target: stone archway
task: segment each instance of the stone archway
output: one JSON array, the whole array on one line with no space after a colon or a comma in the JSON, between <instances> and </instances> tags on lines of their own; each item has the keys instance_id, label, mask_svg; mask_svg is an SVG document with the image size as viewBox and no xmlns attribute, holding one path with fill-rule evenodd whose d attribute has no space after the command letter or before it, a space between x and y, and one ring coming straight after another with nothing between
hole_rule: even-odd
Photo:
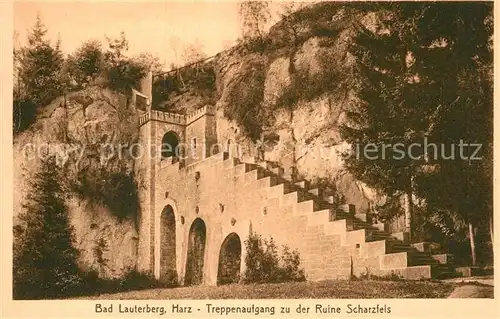
<instances>
[{"instance_id":1,"label":"stone archway","mask_svg":"<svg viewBox=\"0 0 500 319\"><path fill-rule=\"evenodd\" d=\"M206 228L205 224L203 220L198 218L193 221L189 232L188 247L186 264L185 285L189 286L202 284L203 280L204 257L205 253L206 239Z\"/></svg>"},{"instance_id":2,"label":"stone archway","mask_svg":"<svg viewBox=\"0 0 500 319\"><path fill-rule=\"evenodd\" d=\"M241 262L241 258L242 248L240 237L235 233L231 233L226 237L221 246L219 257L218 271L217 280L217 285L221 285L226 284L235 283L239 282Z\"/></svg>"},{"instance_id":3,"label":"stone archway","mask_svg":"<svg viewBox=\"0 0 500 319\"><path fill-rule=\"evenodd\" d=\"M170 281L177 277L176 268L176 228L174 212L172 206L168 205L163 209L160 218L160 280L165 281Z\"/></svg>"},{"instance_id":4,"label":"stone archway","mask_svg":"<svg viewBox=\"0 0 500 319\"><path fill-rule=\"evenodd\" d=\"M173 163L178 161L179 157L181 156L179 146L179 139L178 135L174 132L170 131L166 133L165 134L162 139L161 152L161 159L164 160L169 158L172 157L172 161Z\"/></svg>"}]
</instances>

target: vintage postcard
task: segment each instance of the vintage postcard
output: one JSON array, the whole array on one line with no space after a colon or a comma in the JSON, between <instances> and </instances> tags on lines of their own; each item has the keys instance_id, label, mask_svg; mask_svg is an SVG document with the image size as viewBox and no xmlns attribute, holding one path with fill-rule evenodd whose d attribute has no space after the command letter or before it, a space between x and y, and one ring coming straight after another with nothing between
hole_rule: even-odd
<instances>
[{"instance_id":1,"label":"vintage postcard","mask_svg":"<svg viewBox=\"0 0 500 319\"><path fill-rule=\"evenodd\" d=\"M494 289L494 116L494 2L260 1L196 1L18 1L2 4L8 27L3 33L2 86L6 161L5 182L4 234L2 315L6 317L101 317L148 316L212 318L221 317L403 317L491 318L500 316Z\"/></svg>"}]
</instances>

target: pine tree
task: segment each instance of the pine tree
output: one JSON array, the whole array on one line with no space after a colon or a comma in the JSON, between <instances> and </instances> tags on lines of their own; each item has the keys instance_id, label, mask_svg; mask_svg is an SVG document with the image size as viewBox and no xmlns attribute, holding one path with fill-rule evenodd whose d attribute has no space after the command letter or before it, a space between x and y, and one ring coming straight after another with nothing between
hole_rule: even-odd
<instances>
[{"instance_id":1,"label":"pine tree","mask_svg":"<svg viewBox=\"0 0 500 319\"><path fill-rule=\"evenodd\" d=\"M60 40L58 40L56 45L52 46L49 40L46 39L47 29L38 15L36 22L28 36L28 45L20 49L19 56L19 75L22 85L23 96L27 99L31 100L37 107L43 107L49 103L63 92L63 85L61 77L61 72L64 59L60 46Z\"/></svg>"},{"instance_id":2,"label":"pine tree","mask_svg":"<svg viewBox=\"0 0 500 319\"><path fill-rule=\"evenodd\" d=\"M400 142L406 152L394 153L392 148L385 150L385 159L380 159L381 149L377 149L379 158L373 159L370 154L346 158L347 167L355 176L388 196L406 195L408 205L407 212L411 213L413 194L422 200L430 211L456 214L469 224L472 258L475 262L474 235L476 226L488 216L492 225L492 96L492 6L488 3L426 3L389 3L379 7L385 14L385 32L373 32L361 26L350 51L358 60L357 71L360 81L358 88L359 101L348 114L348 122L341 127L341 133L347 141L363 150L363 145L372 144L392 146ZM481 161L464 160L460 156L458 147L461 142L467 144L473 143L482 144ZM409 158L409 147L412 143L425 144L437 144L436 152L431 147L429 155L422 147L414 147L413 158ZM474 149L469 148L464 155L471 156ZM456 149L451 155L452 144Z\"/></svg>"},{"instance_id":3,"label":"pine tree","mask_svg":"<svg viewBox=\"0 0 500 319\"><path fill-rule=\"evenodd\" d=\"M389 197L397 198L404 196L406 204L406 231L411 232L411 224L413 188L413 180L416 166L421 162L405 152L410 144L420 141L427 124L428 106L419 104L422 97L422 84L414 80L415 76L411 57L412 47L396 31L401 21L394 16L380 14L385 20L379 31L370 30L361 24L357 26L359 31L350 48L350 52L356 57L358 62L355 66L357 101L347 114L347 122L340 126L341 135L354 148L345 157L346 168L357 178Z\"/></svg>"},{"instance_id":4,"label":"pine tree","mask_svg":"<svg viewBox=\"0 0 500 319\"><path fill-rule=\"evenodd\" d=\"M437 106L432 116L431 126L428 133L429 139L432 143L447 145L446 154L451 155L452 151L449 146L454 145L454 160L445 159L440 156L435 162L435 170L421 172L416 178L416 186L418 194L426 199L427 205L433 209L458 214L468 226L472 263L477 264L475 233L478 227L490 224L490 239L493 244L492 221L493 186L492 182L493 108L493 54L491 41L492 37L492 3L455 3L447 5L437 3L427 8L426 13L416 26L418 39L424 48L431 48L417 53L417 59L423 61L419 67L422 77L434 79L429 86L429 94ZM470 144L481 145L480 151L475 154L475 148ZM460 144L469 145L460 150ZM437 45L435 39L441 39Z\"/></svg>"},{"instance_id":5,"label":"pine tree","mask_svg":"<svg viewBox=\"0 0 500 319\"><path fill-rule=\"evenodd\" d=\"M24 214L20 216L22 230L18 230L15 247L14 262L14 299L35 299L68 296L75 292L82 282L77 265L78 251L73 245L74 239L74 231L69 219L68 210L65 204L61 173L58 168L54 158L50 158L42 162L40 170L34 175Z\"/></svg>"}]
</instances>

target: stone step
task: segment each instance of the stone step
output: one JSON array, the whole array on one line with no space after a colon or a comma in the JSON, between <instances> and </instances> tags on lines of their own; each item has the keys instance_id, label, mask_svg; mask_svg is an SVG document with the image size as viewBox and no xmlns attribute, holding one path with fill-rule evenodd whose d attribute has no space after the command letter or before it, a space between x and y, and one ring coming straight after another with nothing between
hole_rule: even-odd
<instances>
[{"instance_id":1,"label":"stone step","mask_svg":"<svg viewBox=\"0 0 500 319\"><path fill-rule=\"evenodd\" d=\"M439 264L439 262L432 258L430 254L417 251L409 251L408 254L410 265L414 266L421 265L434 265Z\"/></svg>"},{"instance_id":2,"label":"stone step","mask_svg":"<svg viewBox=\"0 0 500 319\"><path fill-rule=\"evenodd\" d=\"M307 181L306 180L302 180L302 181L295 182L294 185L299 186L301 188L305 189L309 189L309 186L311 184Z\"/></svg>"},{"instance_id":3,"label":"stone step","mask_svg":"<svg viewBox=\"0 0 500 319\"><path fill-rule=\"evenodd\" d=\"M391 271L407 280L414 280L429 279L433 278L433 270L431 266L429 265L425 265L423 266L415 266L405 267L401 269L391 269Z\"/></svg>"},{"instance_id":4,"label":"stone step","mask_svg":"<svg viewBox=\"0 0 500 319\"><path fill-rule=\"evenodd\" d=\"M372 225L372 218L371 214L361 213L356 213L354 216L358 219L371 225Z\"/></svg>"},{"instance_id":5,"label":"stone step","mask_svg":"<svg viewBox=\"0 0 500 319\"><path fill-rule=\"evenodd\" d=\"M233 171L233 174L236 175L242 175L254 169L254 167L252 167L252 164L246 163L241 163L232 167L227 168L228 171Z\"/></svg>"},{"instance_id":6,"label":"stone step","mask_svg":"<svg viewBox=\"0 0 500 319\"><path fill-rule=\"evenodd\" d=\"M247 183L253 182L259 179L266 177L267 175L265 170L259 167L257 167L257 168L248 172L244 174L244 182Z\"/></svg>"},{"instance_id":7,"label":"stone step","mask_svg":"<svg viewBox=\"0 0 500 319\"><path fill-rule=\"evenodd\" d=\"M409 244L410 242L410 237L408 232L397 232L395 233L391 233L392 237L396 238L406 244Z\"/></svg>"},{"instance_id":8,"label":"stone step","mask_svg":"<svg viewBox=\"0 0 500 319\"><path fill-rule=\"evenodd\" d=\"M284 169L280 167L272 167L270 170L271 172L277 176L282 177L284 176Z\"/></svg>"},{"instance_id":9,"label":"stone step","mask_svg":"<svg viewBox=\"0 0 500 319\"><path fill-rule=\"evenodd\" d=\"M307 201L300 202L295 204L295 213L299 215L304 215L316 212L316 211L320 210L320 207L318 203L314 200L305 200ZM326 219L325 223L329 221L327 220Z\"/></svg>"},{"instance_id":10,"label":"stone step","mask_svg":"<svg viewBox=\"0 0 500 319\"><path fill-rule=\"evenodd\" d=\"M258 189L263 188L267 188L272 187L278 184L278 178L274 176L266 176L257 180L253 183L251 183L251 185Z\"/></svg>"},{"instance_id":11,"label":"stone step","mask_svg":"<svg viewBox=\"0 0 500 319\"><path fill-rule=\"evenodd\" d=\"M418 242L420 243L416 243L410 244L419 251L431 253L438 253L439 249L440 249L440 245L436 243L426 242Z\"/></svg>"},{"instance_id":12,"label":"stone step","mask_svg":"<svg viewBox=\"0 0 500 319\"><path fill-rule=\"evenodd\" d=\"M449 271L449 265L442 265L433 259L428 254L427 256L414 251L408 251L404 252L399 252L386 254L381 256L381 265L382 269L394 269L415 266L425 266L429 265L441 270Z\"/></svg>"},{"instance_id":13,"label":"stone step","mask_svg":"<svg viewBox=\"0 0 500 319\"><path fill-rule=\"evenodd\" d=\"M310 197L306 196L306 193L301 191L292 191L292 192L284 194L282 197L282 201L281 202L283 205L299 203L311 199Z\"/></svg>"},{"instance_id":14,"label":"stone step","mask_svg":"<svg viewBox=\"0 0 500 319\"><path fill-rule=\"evenodd\" d=\"M477 267L472 267L469 266L465 267L458 267L454 269L455 273L461 276L462 277L483 276L488 275L493 275L493 270L492 268L488 269Z\"/></svg>"},{"instance_id":15,"label":"stone step","mask_svg":"<svg viewBox=\"0 0 500 319\"><path fill-rule=\"evenodd\" d=\"M229 168L235 167L236 166L242 163L241 162L238 158L230 158L223 161L223 167L224 169Z\"/></svg>"},{"instance_id":16,"label":"stone step","mask_svg":"<svg viewBox=\"0 0 500 319\"><path fill-rule=\"evenodd\" d=\"M309 189L308 192L315 196L321 197L320 196L322 193L320 189L318 188L312 188L314 189Z\"/></svg>"},{"instance_id":17,"label":"stone step","mask_svg":"<svg viewBox=\"0 0 500 319\"><path fill-rule=\"evenodd\" d=\"M261 162L257 162L256 165L258 165L258 166L263 168L267 170L271 170L273 167L269 162L265 161L259 161Z\"/></svg>"},{"instance_id":18,"label":"stone step","mask_svg":"<svg viewBox=\"0 0 500 319\"><path fill-rule=\"evenodd\" d=\"M285 194L286 194L285 189L286 188L285 184L281 183L280 184L278 179L278 184L275 185L271 187L267 190L268 197L271 198L278 198Z\"/></svg>"},{"instance_id":19,"label":"stone step","mask_svg":"<svg viewBox=\"0 0 500 319\"><path fill-rule=\"evenodd\" d=\"M332 223L328 223L329 218L330 214L330 210L320 210L313 213L309 214L306 215L308 219L308 225L310 226L323 225L325 235L331 235L339 233L340 234L342 233L342 229L345 229L345 225L341 223L334 224ZM334 228L329 231L325 230L329 226ZM344 233L345 235L345 230Z\"/></svg>"},{"instance_id":20,"label":"stone step","mask_svg":"<svg viewBox=\"0 0 500 319\"><path fill-rule=\"evenodd\" d=\"M335 199L334 196L330 195L331 196L326 196L325 195L324 200L327 202L331 204L334 204Z\"/></svg>"},{"instance_id":21,"label":"stone step","mask_svg":"<svg viewBox=\"0 0 500 319\"><path fill-rule=\"evenodd\" d=\"M394 252L398 252L411 251L412 249L412 247L406 244L401 243L397 242L398 243L394 243L391 247L391 251Z\"/></svg>"},{"instance_id":22,"label":"stone step","mask_svg":"<svg viewBox=\"0 0 500 319\"><path fill-rule=\"evenodd\" d=\"M404 252L407 250L400 250L393 247L400 243L396 240L390 239L384 239L382 240L372 241L360 244L360 252L362 256L367 257L377 257L386 254Z\"/></svg>"},{"instance_id":23,"label":"stone step","mask_svg":"<svg viewBox=\"0 0 500 319\"><path fill-rule=\"evenodd\" d=\"M348 214L353 215L356 213L355 206L356 205L350 204L344 204L339 206L339 210L340 210Z\"/></svg>"},{"instance_id":24,"label":"stone step","mask_svg":"<svg viewBox=\"0 0 500 319\"><path fill-rule=\"evenodd\" d=\"M367 234L365 229L357 229L359 230L348 231L346 235L346 239L344 243L342 244L349 245L356 245L361 244L366 242Z\"/></svg>"},{"instance_id":25,"label":"stone step","mask_svg":"<svg viewBox=\"0 0 500 319\"><path fill-rule=\"evenodd\" d=\"M345 237L346 233L349 231L353 230L353 227L349 220L345 219L340 219L342 220L335 220L331 221L328 223L324 224L324 230L325 234L330 235L340 235ZM329 209L328 212L328 217L330 217L331 212Z\"/></svg>"},{"instance_id":26,"label":"stone step","mask_svg":"<svg viewBox=\"0 0 500 319\"><path fill-rule=\"evenodd\" d=\"M383 255L380 256L381 264L381 269L398 269L405 268L411 266L409 262L408 253L406 252L400 252L396 253L391 253Z\"/></svg>"},{"instance_id":27,"label":"stone step","mask_svg":"<svg viewBox=\"0 0 500 319\"><path fill-rule=\"evenodd\" d=\"M432 258L442 264L450 264L450 265L454 264L454 256L451 254L435 254L431 256L433 257Z\"/></svg>"}]
</instances>

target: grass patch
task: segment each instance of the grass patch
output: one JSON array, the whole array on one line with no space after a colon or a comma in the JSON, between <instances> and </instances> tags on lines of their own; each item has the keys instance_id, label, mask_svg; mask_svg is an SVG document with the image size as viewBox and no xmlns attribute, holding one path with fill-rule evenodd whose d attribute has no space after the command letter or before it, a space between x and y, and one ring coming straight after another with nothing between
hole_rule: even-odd
<instances>
[{"instance_id":1,"label":"grass patch","mask_svg":"<svg viewBox=\"0 0 500 319\"><path fill-rule=\"evenodd\" d=\"M332 298L343 299L399 298L447 298L456 286L451 283L424 281L377 281L367 280L361 281L339 280L327 280L318 282L293 282L274 284L251 284L247 285L237 284L214 287L186 287L167 289L150 289L112 294L105 294L98 296L86 297L85 299L203 299L328 299Z\"/></svg>"}]
</instances>

